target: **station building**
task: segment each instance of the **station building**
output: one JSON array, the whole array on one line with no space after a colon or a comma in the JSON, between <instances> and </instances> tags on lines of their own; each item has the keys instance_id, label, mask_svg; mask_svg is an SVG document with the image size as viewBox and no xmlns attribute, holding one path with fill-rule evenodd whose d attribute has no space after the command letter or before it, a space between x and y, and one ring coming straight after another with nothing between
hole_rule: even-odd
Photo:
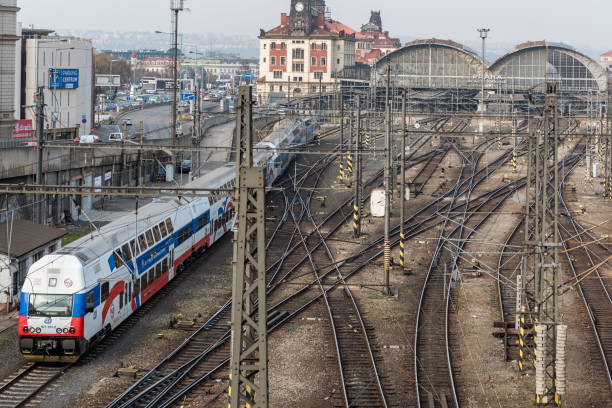
<instances>
[{"instance_id":1,"label":"station building","mask_svg":"<svg viewBox=\"0 0 612 408\"><path fill-rule=\"evenodd\" d=\"M599 118L608 88L607 73L599 63L567 45L542 41L518 44L514 49L491 64L486 64L476 52L456 42L434 39L414 41L378 60L371 74L371 84L380 87L385 86L387 69L391 70L392 88L408 88L415 97L410 106L417 111L464 110L475 110L480 102L488 112L503 110L527 110L529 97L533 99L543 98L546 82L557 82L560 102L565 113L584 114ZM481 90L484 77L484 95Z\"/></svg>"},{"instance_id":2,"label":"station building","mask_svg":"<svg viewBox=\"0 0 612 408\"><path fill-rule=\"evenodd\" d=\"M346 79L368 79L369 67L376 59L401 46L398 39L390 38L388 32L383 32L380 12L374 12L369 23L365 24L359 32L338 21L332 19L323 0L291 0L290 13L281 13L281 25L267 31L261 30L260 37L259 78L257 82L257 98L262 103L285 101L310 95L337 91L341 83ZM365 78L362 78L363 71L367 73Z\"/></svg>"}]
</instances>

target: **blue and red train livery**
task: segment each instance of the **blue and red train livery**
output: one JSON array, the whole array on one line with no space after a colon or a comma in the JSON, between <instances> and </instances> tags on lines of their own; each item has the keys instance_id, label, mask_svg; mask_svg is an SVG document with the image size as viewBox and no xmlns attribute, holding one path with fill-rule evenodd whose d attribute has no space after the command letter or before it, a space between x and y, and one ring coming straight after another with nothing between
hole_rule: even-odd
<instances>
[{"instance_id":1,"label":"blue and red train livery","mask_svg":"<svg viewBox=\"0 0 612 408\"><path fill-rule=\"evenodd\" d=\"M230 230L234 219L234 203L232 198L214 194L205 198L169 198L157 199L133 213L122 217L52 254L43 257L30 267L21 292L19 324L20 348L26 360L75 362L96 341L104 337L144 304L179 273L185 260L211 246ZM312 140L316 125L313 119L284 121L265 139L256 146L254 161L257 165L266 167L268 186L284 171L295 156L288 149ZM212 171L184 186L198 188L234 188L236 166L232 163Z\"/></svg>"}]
</instances>

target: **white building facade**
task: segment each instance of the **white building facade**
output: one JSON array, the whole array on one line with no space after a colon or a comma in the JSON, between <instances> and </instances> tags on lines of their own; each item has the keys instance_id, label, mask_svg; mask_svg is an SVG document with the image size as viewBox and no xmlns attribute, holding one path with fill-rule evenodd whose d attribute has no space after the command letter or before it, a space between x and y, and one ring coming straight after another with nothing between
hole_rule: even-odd
<instances>
[{"instance_id":1,"label":"white building facade","mask_svg":"<svg viewBox=\"0 0 612 408\"><path fill-rule=\"evenodd\" d=\"M93 87L93 55L94 51L90 40L70 37L48 36L39 36L39 38L24 38L25 56L26 63L23 72L25 79L24 105L26 105L24 119L31 119L33 123L33 130L37 131L38 126L36 122L35 97L39 88L43 88L45 108L44 130L49 139L55 139L52 129L56 129L57 136L68 134L77 136L90 133L93 120L93 107L92 103ZM52 82L50 77L55 71L58 78Z\"/></svg>"}]
</instances>

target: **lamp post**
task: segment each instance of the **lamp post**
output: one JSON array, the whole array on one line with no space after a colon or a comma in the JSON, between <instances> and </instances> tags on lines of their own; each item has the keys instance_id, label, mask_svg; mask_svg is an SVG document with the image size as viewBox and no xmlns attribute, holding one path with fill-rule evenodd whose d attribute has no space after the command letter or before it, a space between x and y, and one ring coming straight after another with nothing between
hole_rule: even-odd
<instances>
[{"instance_id":1,"label":"lamp post","mask_svg":"<svg viewBox=\"0 0 612 408\"><path fill-rule=\"evenodd\" d=\"M482 40L482 74L481 97L481 111L484 115L485 110L484 95L485 73L485 41L490 30L491 29L485 28L481 28L476 30L480 33L480 37Z\"/></svg>"}]
</instances>

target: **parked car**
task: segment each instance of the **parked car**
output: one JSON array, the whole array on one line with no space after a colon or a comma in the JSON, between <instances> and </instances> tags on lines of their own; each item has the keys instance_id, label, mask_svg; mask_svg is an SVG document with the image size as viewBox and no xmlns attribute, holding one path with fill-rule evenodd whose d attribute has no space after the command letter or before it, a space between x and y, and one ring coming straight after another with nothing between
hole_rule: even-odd
<instances>
[{"instance_id":1,"label":"parked car","mask_svg":"<svg viewBox=\"0 0 612 408\"><path fill-rule=\"evenodd\" d=\"M189 173L191 170L192 165L191 160L182 160L177 166L177 171L180 173Z\"/></svg>"},{"instance_id":2,"label":"parked car","mask_svg":"<svg viewBox=\"0 0 612 408\"><path fill-rule=\"evenodd\" d=\"M121 142L123 139L123 134L119 132L115 133L111 133L109 136L109 142Z\"/></svg>"},{"instance_id":3,"label":"parked car","mask_svg":"<svg viewBox=\"0 0 612 408\"><path fill-rule=\"evenodd\" d=\"M37 146L37 142L35 141L26 141L28 142L23 142L19 144L18 143L18 147L35 147Z\"/></svg>"},{"instance_id":4,"label":"parked car","mask_svg":"<svg viewBox=\"0 0 612 408\"><path fill-rule=\"evenodd\" d=\"M73 140L74 143L98 143L99 141L99 137L95 135L83 135Z\"/></svg>"}]
</instances>

